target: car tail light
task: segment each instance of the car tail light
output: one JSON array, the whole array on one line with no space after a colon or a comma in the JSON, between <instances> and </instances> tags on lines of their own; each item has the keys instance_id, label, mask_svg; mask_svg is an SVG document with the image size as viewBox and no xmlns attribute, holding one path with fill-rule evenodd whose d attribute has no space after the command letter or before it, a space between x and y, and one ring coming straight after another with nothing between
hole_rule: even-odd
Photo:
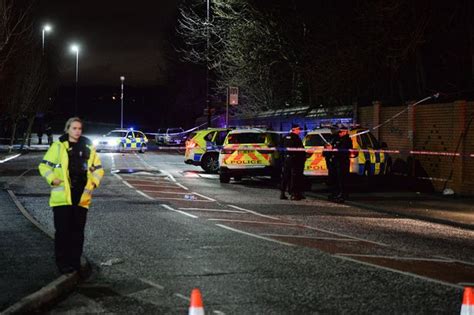
<instances>
[{"instance_id":1,"label":"car tail light","mask_svg":"<svg viewBox=\"0 0 474 315\"><path fill-rule=\"evenodd\" d=\"M355 150L350 150L350 158L356 158L358 156L359 152Z\"/></svg>"},{"instance_id":2,"label":"car tail light","mask_svg":"<svg viewBox=\"0 0 474 315\"><path fill-rule=\"evenodd\" d=\"M307 159L311 157L313 153L309 152L306 152L306 157Z\"/></svg>"},{"instance_id":3,"label":"car tail light","mask_svg":"<svg viewBox=\"0 0 474 315\"><path fill-rule=\"evenodd\" d=\"M223 154L232 154L234 151L235 150L227 149L222 149L221 152Z\"/></svg>"}]
</instances>

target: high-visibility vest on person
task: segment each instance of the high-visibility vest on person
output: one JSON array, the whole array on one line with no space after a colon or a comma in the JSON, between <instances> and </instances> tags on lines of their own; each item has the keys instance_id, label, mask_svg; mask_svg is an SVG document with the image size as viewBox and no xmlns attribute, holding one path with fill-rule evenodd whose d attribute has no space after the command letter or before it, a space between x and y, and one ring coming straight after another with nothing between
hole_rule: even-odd
<instances>
[{"instance_id":1,"label":"high-visibility vest on person","mask_svg":"<svg viewBox=\"0 0 474 315\"><path fill-rule=\"evenodd\" d=\"M69 169L68 171L69 161L68 153L69 143L67 137L61 137L60 140L54 142L48 150L39 166L40 173L51 187L51 192L49 204L52 207L72 205L71 188L69 177ZM89 139L82 137L85 144L90 151L90 155L87 164L87 181L78 205L87 209L91 202L91 198L93 189L98 187L104 174L101 162L92 143ZM52 185L53 179L59 179L63 181L57 186Z\"/></svg>"}]
</instances>

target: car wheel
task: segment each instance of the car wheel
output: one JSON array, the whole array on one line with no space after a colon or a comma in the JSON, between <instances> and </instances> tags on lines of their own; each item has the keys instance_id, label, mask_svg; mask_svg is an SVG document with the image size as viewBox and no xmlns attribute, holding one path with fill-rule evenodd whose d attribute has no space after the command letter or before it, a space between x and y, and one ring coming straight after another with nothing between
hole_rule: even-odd
<instances>
[{"instance_id":1,"label":"car wheel","mask_svg":"<svg viewBox=\"0 0 474 315\"><path fill-rule=\"evenodd\" d=\"M237 181L241 181L242 180L242 176L234 176L234 180Z\"/></svg>"},{"instance_id":2,"label":"car wheel","mask_svg":"<svg viewBox=\"0 0 474 315\"><path fill-rule=\"evenodd\" d=\"M139 153L144 154L145 153L147 149L146 145L142 145L140 148Z\"/></svg>"},{"instance_id":3,"label":"car wheel","mask_svg":"<svg viewBox=\"0 0 474 315\"><path fill-rule=\"evenodd\" d=\"M230 182L230 176L225 174L221 174L220 173L219 178L220 183L226 183L226 184Z\"/></svg>"},{"instance_id":4,"label":"car wheel","mask_svg":"<svg viewBox=\"0 0 474 315\"><path fill-rule=\"evenodd\" d=\"M218 156L217 154L207 154L202 158L201 162L201 166L206 173L217 173L219 169L219 165Z\"/></svg>"}]
</instances>

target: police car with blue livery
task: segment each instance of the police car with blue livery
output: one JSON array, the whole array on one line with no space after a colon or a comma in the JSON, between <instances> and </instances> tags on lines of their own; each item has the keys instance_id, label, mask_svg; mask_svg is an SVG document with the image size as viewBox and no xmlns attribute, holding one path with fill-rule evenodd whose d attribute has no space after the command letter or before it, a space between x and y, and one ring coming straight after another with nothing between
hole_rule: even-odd
<instances>
[{"instance_id":1,"label":"police car with blue livery","mask_svg":"<svg viewBox=\"0 0 474 315\"><path fill-rule=\"evenodd\" d=\"M137 151L141 153L146 153L148 140L144 133L140 131L131 129L119 129L111 131L102 137L92 141L95 146L97 151L116 151L120 152L131 151Z\"/></svg>"}]
</instances>

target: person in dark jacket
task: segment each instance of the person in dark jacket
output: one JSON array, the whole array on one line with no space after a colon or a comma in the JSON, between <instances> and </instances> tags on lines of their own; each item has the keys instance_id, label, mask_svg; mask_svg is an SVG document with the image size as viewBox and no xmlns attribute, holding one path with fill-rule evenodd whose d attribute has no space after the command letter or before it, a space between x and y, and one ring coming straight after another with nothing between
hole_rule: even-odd
<instances>
[{"instance_id":1,"label":"person in dark jacket","mask_svg":"<svg viewBox=\"0 0 474 315\"><path fill-rule=\"evenodd\" d=\"M335 195L334 194L336 183L336 177L335 156L332 150L332 146L331 144L338 135L339 128L334 126L330 128L331 132L330 138L328 137L324 146L323 156L325 159L326 165L328 172L327 184L331 192L330 196L327 198L330 200L334 199Z\"/></svg>"},{"instance_id":2,"label":"person in dark jacket","mask_svg":"<svg viewBox=\"0 0 474 315\"><path fill-rule=\"evenodd\" d=\"M287 149L284 153L284 162L282 172L282 177L280 187L281 192L280 199L288 199L285 193L287 189L291 196L291 200L300 200L304 198L302 192L303 190L304 178L303 174L306 155L302 141L299 136L301 129L299 125L293 123L291 131L283 140L283 146Z\"/></svg>"},{"instance_id":3,"label":"person in dark jacket","mask_svg":"<svg viewBox=\"0 0 474 315\"><path fill-rule=\"evenodd\" d=\"M349 133L347 127L341 127L338 132L338 134L333 140L330 147L333 151L333 161L335 176L335 183L332 195L329 198L337 202L343 203L347 197L347 193L346 186L347 179L350 172L350 151L353 147L352 143L352 139L349 137Z\"/></svg>"}]
</instances>

